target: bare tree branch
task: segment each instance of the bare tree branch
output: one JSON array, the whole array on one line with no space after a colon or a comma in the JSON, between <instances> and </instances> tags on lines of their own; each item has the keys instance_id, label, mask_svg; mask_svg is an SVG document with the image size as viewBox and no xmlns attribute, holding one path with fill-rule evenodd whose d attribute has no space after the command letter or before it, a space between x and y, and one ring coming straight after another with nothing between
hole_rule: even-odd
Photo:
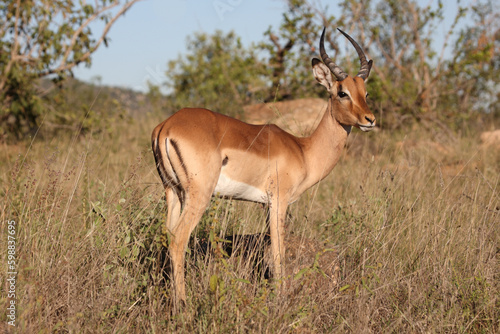
<instances>
[{"instance_id":1,"label":"bare tree branch","mask_svg":"<svg viewBox=\"0 0 500 334\"><path fill-rule=\"evenodd\" d=\"M47 75L54 74L66 71L76 66L90 57L92 53L96 51L104 40L108 32L116 20L122 15L134 4L143 0L131 0L124 5L118 12L106 25L99 39L95 45L78 59L73 59L73 61L69 63L66 62L69 54L74 47L78 36L85 27L90 23L90 19L83 23L80 27L74 34L70 44L69 45L62 63L56 68L41 72L38 75L38 77L43 77ZM90 18L93 20L98 16L94 15ZM109 9L117 5L115 4L106 9Z\"/></svg>"},{"instance_id":2,"label":"bare tree branch","mask_svg":"<svg viewBox=\"0 0 500 334\"><path fill-rule=\"evenodd\" d=\"M75 31L72 37L65 53L62 60L62 65L66 64L66 62L71 52L72 52L77 40L78 40L79 36L83 30L85 28L93 21L103 13L115 7L120 3L116 1L116 2L110 4L110 5L102 7L91 16L77 29Z\"/></svg>"}]
</instances>

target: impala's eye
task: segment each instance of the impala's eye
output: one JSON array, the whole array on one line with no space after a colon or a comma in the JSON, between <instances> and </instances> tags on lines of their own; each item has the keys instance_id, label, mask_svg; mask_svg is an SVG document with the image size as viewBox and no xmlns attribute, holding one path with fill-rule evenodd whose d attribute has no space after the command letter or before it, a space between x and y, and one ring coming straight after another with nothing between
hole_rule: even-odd
<instances>
[{"instance_id":1,"label":"impala's eye","mask_svg":"<svg viewBox=\"0 0 500 334\"><path fill-rule=\"evenodd\" d=\"M339 97L342 98L348 97L348 96L345 92L341 91L339 91L338 94Z\"/></svg>"}]
</instances>

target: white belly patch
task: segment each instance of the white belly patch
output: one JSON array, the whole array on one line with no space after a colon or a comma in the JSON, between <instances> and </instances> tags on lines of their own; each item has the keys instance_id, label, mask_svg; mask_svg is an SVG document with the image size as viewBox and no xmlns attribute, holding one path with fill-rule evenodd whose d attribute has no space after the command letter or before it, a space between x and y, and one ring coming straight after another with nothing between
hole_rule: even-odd
<instances>
[{"instance_id":1,"label":"white belly patch","mask_svg":"<svg viewBox=\"0 0 500 334\"><path fill-rule=\"evenodd\" d=\"M221 173L219 177L218 181L213 194L215 196L219 196L251 201L255 202L264 203L268 203L268 197L266 193L257 188L242 182L235 181L226 176L225 174Z\"/></svg>"}]
</instances>

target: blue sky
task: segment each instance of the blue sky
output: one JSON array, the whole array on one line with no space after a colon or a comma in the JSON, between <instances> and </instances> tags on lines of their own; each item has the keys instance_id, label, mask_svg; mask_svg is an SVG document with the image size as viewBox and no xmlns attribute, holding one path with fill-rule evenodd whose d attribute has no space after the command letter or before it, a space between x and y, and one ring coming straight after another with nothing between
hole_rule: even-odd
<instances>
[{"instance_id":1,"label":"blue sky","mask_svg":"<svg viewBox=\"0 0 500 334\"><path fill-rule=\"evenodd\" d=\"M197 32L213 33L217 29L228 31L234 30L245 45L262 40L264 32L270 25L277 28L281 22L282 14L285 9L285 0L210 0L206 1L170 0L144 0L137 3L122 17L118 19L107 35L111 40L108 47L101 46L93 56L91 68L78 67L74 72L76 78L89 82L100 76L102 84L129 88L146 91L148 80L154 84L161 85L165 80L164 74L169 60L175 59L186 50L186 38ZM457 7L455 1L445 1L447 20L453 20ZM321 0L321 4L328 4L330 13L335 13L338 1ZM438 0L420 0L423 6Z\"/></svg>"},{"instance_id":2,"label":"blue sky","mask_svg":"<svg viewBox=\"0 0 500 334\"><path fill-rule=\"evenodd\" d=\"M121 86L145 91L147 79L155 84L163 83L167 62L176 58L186 50L186 38L197 32L203 32L212 33L218 29L225 31L234 30L241 38L244 45L261 40L264 32L270 25L278 26L285 7L284 1L244 0L220 0L198 1L176 0L144 0L137 3L122 17L118 19L108 34L111 40L108 47L101 46L92 57L92 68L79 67L74 71L75 77L89 82L99 75L104 85Z\"/></svg>"}]
</instances>

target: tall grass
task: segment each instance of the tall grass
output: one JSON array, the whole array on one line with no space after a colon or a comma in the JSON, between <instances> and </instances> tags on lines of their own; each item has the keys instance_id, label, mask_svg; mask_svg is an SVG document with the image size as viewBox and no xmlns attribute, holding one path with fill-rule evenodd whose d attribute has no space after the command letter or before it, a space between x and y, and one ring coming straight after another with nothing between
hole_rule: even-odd
<instances>
[{"instance_id":1,"label":"tall grass","mask_svg":"<svg viewBox=\"0 0 500 334\"><path fill-rule=\"evenodd\" d=\"M480 148L474 136L442 143L429 139L428 134L352 133L345 154L331 175L289 208L288 223L288 276L278 282L266 275L266 242L259 239L244 251L236 252L246 244L233 239L231 256L227 255L228 235L265 233L265 212L256 204L214 200L194 234L187 262L187 281L188 301L184 312L172 316L166 250L167 239L162 226L166 213L163 192L150 150L149 133L160 119L151 117L131 125L118 124L112 135L103 133L48 141L35 140L25 145L3 147L0 160L2 203L2 244L6 244L6 220L17 221L17 255L18 262L16 327L7 326L5 312L0 312L1 329L18 333L47 332L95 333L192 332L424 332L491 333L500 331L498 255L500 202L499 194L500 155L498 150ZM0 308L6 310L8 298L2 289ZM6 257L6 247L0 247L3 262Z\"/></svg>"}]
</instances>

